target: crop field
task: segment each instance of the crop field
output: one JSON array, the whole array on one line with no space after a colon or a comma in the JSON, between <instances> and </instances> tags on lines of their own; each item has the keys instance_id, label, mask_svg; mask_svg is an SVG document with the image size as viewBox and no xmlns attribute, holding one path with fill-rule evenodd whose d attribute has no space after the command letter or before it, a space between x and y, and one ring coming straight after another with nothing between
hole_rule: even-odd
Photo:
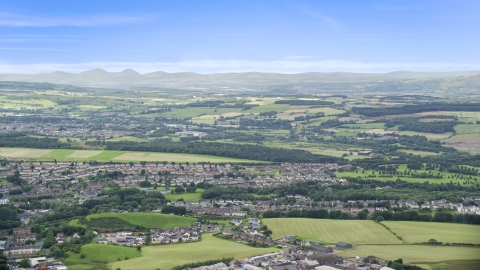
<instances>
[{"instance_id":1,"label":"crop field","mask_svg":"<svg viewBox=\"0 0 480 270\"><path fill-rule=\"evenodd\" d=\"M426 242L430 239L434 239L440 242L447 243L461 243L480 244L480 226L476 225L458 224L427 222L390 221L385 221L384 224L406 241L410 243L417 243Z\"/></svg>"},{"instance_id":2,"label":"crop field","mask_svg":"<svg viewBox=\"0 0 480 270\"><path fill-rule=\"evenodd\" d=\"M132 269L142 269L146 270L163 269L170 269L175 266L187 263L227 257L241 258L264 254L277 251L277 248L256 248L243 244L217 238L210 234L202 234L200 242L167 245L151 246L142 248L142 257L133 259L118 261L113 263L111 269L121 268L123 270Z\"/></svg>"},{"instance_id":3,"label":"crop field","mask_svg":"<svg viewBox=\"0 0 480 270\"><path fill-rule=\"evenodd\" d=\"M372 254L380 258L388 260L395 260L399 258L403 259L404 263L411 264L422 264L439 262L451 260L474 260L479 258L480 248L476 247L463 247L441 246L411 245L362 245L353 250L351 250L341 253L341 257L369 256ZM466 268L469 269L479 269L477 268ZM452 270L456 268L448 268Z\"/></svg>"},{"instance_id":4,"label":"crop field","mask_svg":"<svg viewBox=\"0 0 480 270\"><path fill-rule=\"evenodd\" d=\"M49 154L52 150L38 149L18 148L0 148L0 156L6 157L17 158L26 158L26 159L30 158L35 159L33 158L38 158L45 155Z\"/></svg>"},{"instance_id":5,"label":"crop field","mask_svg":"<svg viewBox=\"0 0 480 270\"><path fill-rule=\"evenodd\" d=\"M330 220L294 218L277 218L273 219L263 219L262 222L273 232L272 239L278 239L284 236L298 236L330 243L336 243L340 241L348 242L356 245L363 244L400 244L402 242L386 229L380 225L372 221L351 220Z\"/></svg>"},{"instance_id":6,"label":"crop field","mask_svg":"<svg viewBox=\"0 0 480 270\"><path fill-rule=\"evenodd\" d=\"M136 161L159 162L163 161L186 162L207 162L218 163L231 162L235 163L237 162L248 163L257 162L259 161L212 156L204 155L169 153L145 152L139 152L100 150L80 150L58 149L53 150L43 149L15 148L0 148L0 156L12 158L19 158L43 161L52 161L56 159L58 161L88 161L92 160L105 162L110 161L119 161L123 162Z\"/></svg>"},{"instance_id":7,"label":"crop field","mask_svg":"<svg viewBox=\"0 0 480 270\"><path fill-rule=\"evenodd\" d=\"M119 218L130 223L134 225L139 225L143 226L147 228L168 228L180 226L191 226L196 219L192 218L173 215L162 214L158 213L102 213L100 214L95 214L87 216L87 219L91 219L107 217L114 217Z\"/></svg>"},{"instance_id":8,"label":"crop field","mask_svg":"<svg viewBox=\"0 0 480 270\"><path fill-rule=\"evenodd\" d=\"M65 265L71 270L79 270L102 269L108 269L107 264L116 261L121 260L125 260L125 258L132 259L137 258L141 256L141 252L137 251L135 247L126 247L110 245L94 244L88 244L81 247L81 253L75 253L69 252L69 257L64 260ZM80 258L80 254L85 254L85 258Z\"/></svg>"}]
</instances>

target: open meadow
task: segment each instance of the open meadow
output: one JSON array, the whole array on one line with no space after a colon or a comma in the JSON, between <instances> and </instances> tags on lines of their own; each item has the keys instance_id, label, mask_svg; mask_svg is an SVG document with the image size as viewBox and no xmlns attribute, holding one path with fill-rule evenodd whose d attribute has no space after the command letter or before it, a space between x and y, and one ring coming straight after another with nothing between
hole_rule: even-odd
<instances>
[{"instance_id":1,"label":"open meadow","mask_svg":"<svg viewBox=\"0 0 480 270\"><path fill-rule=\"evenodd\" d=\"M112 217L121 219L130 223L134 225L140 225L146 228L168 228L182 226L190 226L197 220L193 218L171 215L156 213L102 213L100 214L95 214L87 216L88 220L97 218Z\"/></svg>"},{"instance_id":2,"label":"open meadow","mask_svg":"<svg viewBox=\"0 0 480 270\"><path fill-rule=\"evenodd\" d=\"M56 159L58 161L93 161L106 162L110 161L125 162L133 161L136 162L142 161L153 162L160 162L164 161L181 163L184 162L200 162L223 163L253 163L258 161L249 160L205 155L170 153L144 152L115 151L107 150L80 150L58 149L53 150L45 149L21 148L0 148L0 156L2 157L38 161L52 161Z\"/></svg>"},{"instance_id":3,"label":"open meadow","mask_svg":"<svg viewBox=\"0 0 480 270\"><path fill-rule=\"evenodd\" d=\"M175 266L193 262L210 260L211 259L219 259L223 257L228 257L241 258L264 254L277 251L279 250L275 247L267 248L257 248L227 240L225 240L215 237L211 234L202 234L200 242L166 245L150 246L142 248L142 257L114 262L110 265L112 269L132 270L137 269L151 270L160 269L170 269Z\"/></svg>"},{"instance_id":4,"label":"open meadow","mask_svg":"<svg viewBox=\"0 0 480 270\"><path fill-rule=\"evenodd\" d=\"M453 266L448 267L448 263L442 264L442 268L455 270L466 269L478 269L478 260L480 252L480 248L476 247L463 247L441 246L411 245L363 245L361 246L357 246L356 249L343 252L339 255L343 257L368 256L373 254L377 257L388 260L394 260L402 258L404 263L411 264L416 264L427 265L436 263L437 264L447 261L457 261L456 263L467 265L467 268L461 268Z\"/></svg>"},{"instance_id":5,"label":"open meadow","mask_svg":"<svg viewBox=\"0 0 480 270\"><path fill-rule=\"evenodd\" d=\"M182 199L186 202L197 201L197 202L202 199L201 196L202 192L203 194L204 189L198 188L197 189L195 193L171 194L166 194L164 195L166 200L170 200L170 201L174 202L180 199Z\"/></svg>"},{"instance_id":6,"label":"open meadow","mask_svg":"<svg viewBox=\"0 0 480 270\"><path fill-rule=\"evenodd\" d=\"M272 239L278 239L284 236L297 236L329 243L336 243L340 241L347 242L357 245L364 244L401 244L402 242L389 231L374 221L360 220L338 220L316 219L292 218L275 218L271 219L263 219L262 222L273 232Z\"/></svg>"},{"instance_id":7,"label":"open meadow","mask_svg":"<svg viewBox=\"0 0 480 270\"><path fill-rule=\"evenodd\" d=\"M480 244L480 226L476 225L458 224L447 223L427 222L394 221L384 221L383 224L388 227L394 232L401 237L408 243L417 243L426 242L430 239L434 239L440 242L447 243L459 243Z\"/></svg>"},{"instance_id":8,"label":"open meadow","mask_svg":"<svg viewBox=\"0 0 480 270\"><path fill-rule=\"evenodd\" d=\"M77 253L69 252L69 257L65 259L64 263L66 264L69 270L100 270L109 269L108 264L118 260L133 259L141 256L141 252L137 251L135 247L126 247L110 245L94 244L88 244L81 247L81 253ZM81 254L85 254L85 258L80 258Z\"/></svg>"}]
</instances>

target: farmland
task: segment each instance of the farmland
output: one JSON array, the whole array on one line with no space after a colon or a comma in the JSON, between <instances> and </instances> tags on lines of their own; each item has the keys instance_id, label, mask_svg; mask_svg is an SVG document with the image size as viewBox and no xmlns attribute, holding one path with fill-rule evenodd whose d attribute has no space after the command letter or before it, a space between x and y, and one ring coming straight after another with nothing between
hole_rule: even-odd
<instances>
[{"instance_id":1,"label":"farmland","mask_svg":"<svg viewBox=\"0 0 480 270\"><path fill-rule=\"evenodd\" d=\"M441 223L429 222L430 223L421 222L392 221L386 221L383 223L408 243L417 243L426 242L430 239L434 239L440 242L447 243L461 243L480 244L480 227L475 225Z\"/></svg>"},{"instance_id":2,"label":"farmland","mask_svg":"<svg viewBox=\"0 0 480 270\"><path fill-rule=\"evenodd\" d=\"M398 244L403 243L391 233L380 225L372 221L358 221L328 220L312 219L290 218L279 218L275 219L263 219L262 221L273 232L272 239L278 239L287 235L303 237L310 239L317 240L329 243L336 243L342 241L358 245L363 244Z\"/></svg>"},{"instance_id":3,"label":"farmland","mask_svg":"<svg viewBox=\"0 0 480 270\"><path fill-rule=\"evenodd\" d=\"M104 213L100 214L95 214L87 216L87 219L91 219L107 217L113 217L121 219L130 223L134 225L140 225L146 228L169 228L179 226L191 226L196 219L193 218L170 215L155 213L121 213L123 214L115 213Z\"/></svg>"},{"instance_id":4,"label":"farmland","mask_svg":"<svg viewBox=\"0 0 480 270\"><path fill-rule=\"evenodd\" d=\"M39 161L52 161L56 159L58 161L91 161L91 160L103 162L113 161L122 162L137 161L160 162L164 161L175 162L200 162L223 163L227 162L238 163L247 163L256 162L249 160L203 155L187 154L167 153L145 152L114 151L108 150L71 150L57 149L53 150L26 148L0 148L0 156L11 158Z\"/></svg>"},{"instance_id":5,"label":"farmland","mask_svg":"<svg viewBox=\"0 0 480 270\"><path fill-rule=\"evenodd\" d=\"M227 257L241 258L273 252L279 250L276 248L256 248L231 241L220 239L215 237L211 234L202 234L202 238L200 242L172 245L149 246L142 248L142 257L133 259L118 261L111 264L111 269L143 269L147 270L162 269L170 269L175 266L187 263Z\"/></svg>"}]
</instances>

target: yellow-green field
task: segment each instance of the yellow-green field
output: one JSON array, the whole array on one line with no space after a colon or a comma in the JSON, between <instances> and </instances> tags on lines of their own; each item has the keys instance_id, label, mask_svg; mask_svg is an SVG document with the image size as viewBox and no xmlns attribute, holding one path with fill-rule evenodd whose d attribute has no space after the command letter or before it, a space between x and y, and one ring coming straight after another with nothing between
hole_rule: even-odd
<instances>
[{"instance_id":1,"label":"yellow-green field","mask_svg":"<svg viewBox=\"0 0 480 270\"><path fill-rule=\"evenodd\" d=\"M43 149L17 148L0 148L0 156L19 159L43 161L52 161L56 159L58 161L88 161L92 160L104 162L113 161L125 162L134 161L160 162L165 161L172 162L203 162L222 163L226 162L239 163L246 163L259 162L257 161L222 157L205 155L186 154L174 153L140 152L119 151L101 150L79 150L57 149L53 150Z\"/></svg>"},{"instance_id":2,"label":"yellow-green field","mask_svg":"<svg viewBox=\"0 0 480 270\"><path fill-rule=\"evenodd\" d=\"M480 226L476 225L459 224L428 222L391 221L385 221L384 224L407 242L412 243L417 243L426 242L430 239L434 239L440 242L447 243L461 243L480 244Z\"/></svg>"},{"instance_id":3,"label":"yellow-green field","mask_svg":"<svg viewBox=\"0 0 480 270\"><path fill-rule=\"evenodd\" d=\"M263 219L262 222L273 232L272 239L278 239L284 236L298 236L330 243L336 243L340 241L351 243L356 245L363 244L401 244L402 242L390 232L379 224L373 221L351 220L337 220L315 219L291 218L277 218L273 219Z\"/></svg>"},{"instance_id":4,"label":"yellow-green field","mask_svg":"<svg viewBox=\"0 0 480 270\"><path fill-rule=\"evenodd\" d=\"M163 269L170 269L175 266L193 262L210 260L211 259L218 259L225 257L243 258L278 251L278 249L273 247L269 248L256 248L252 247L232 241L225 240L215 237L211 234L202 234L200 242L167 245L151 246L142 248L142 257L128 260L118 261L111 264L112 269L120 268L124 270L142 269L146 270Z\"/></svg>"},{"instance_id":5,"label":"yellow-green field","mask_svg":"<svg viewBox=\"0 0 480 270\"><path fill-rule=\"evenodd\" d=\"M353 250L351 250L341 253L342 258L343 257L368 256L373 255L380 258L388 260L395 260L399 258L403 259L404 263L410 264L418 264L440 262L450 260L473 260L479 258L480 248L476 247L427 246L425 245L362 245ZM469 268L472 269L479 269L477 268Z\"/></svg>"},{"instance_id":6,"label":"yellow-green field","mask_svg":"<svg viewBox=\"0 0 480 270\"><path fill-rule=\"evenodd\" d=\"M103 213L99 214L95 214L87 216L87 219L91 219L107 217L114 217L119 218L130 223L134 225L140 225L147 228L168 228L180 226L191 226L197 219L192 218L173 215L169 215L157 213Z\"/></svg>"}]
</instances>

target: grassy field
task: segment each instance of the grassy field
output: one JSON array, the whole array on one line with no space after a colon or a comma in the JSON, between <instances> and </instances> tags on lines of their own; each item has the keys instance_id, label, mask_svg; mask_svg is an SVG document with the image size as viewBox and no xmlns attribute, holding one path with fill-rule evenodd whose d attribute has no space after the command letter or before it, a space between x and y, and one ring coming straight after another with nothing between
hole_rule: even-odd
<instances>
[{"instance_id":1,"label":"grassy field","mask_svg":"<svg viewBox=\"0 0 480 270\"><path fill-rule=\"evenodd\" d=\"M202 234L200 242L180 244L152 246L142 248L142 257L130 260L118 261L113 263L111 269L121 268L122 270L133 269L143 269L147 270L152 269L170 269L175 266L187 263L207 260L212 259L218 259L224 257L230 257L241 258L273 252L279 250L276 248L255 248L242 244L231 241L220 239L215 237L211 234Z\"/></svg>"},{"instance_id":2,"label":"grassy field","mask_svg":"<svg viewBox=\"0 0 480 270\"><path fill-rule=\"evenodd\" d=\"M130 223L134 225L141 225L147 228L168 228L180 226L191 226L196 219L192 218L179 216L162 214L158 213L102 213L100 214L95 214L87 216L87 219L107 217L114 217L119 218Z\"/></svg>"},{"instance_id":3,"label":"grassy field","mask_svg":"<svg viewBox=\"0 0 480 270\"><path fill-rule=\"evenodd\" d=\"M374 254L376 256L383 259L391 260L395 260L401 257L405 263L419 264L439 262L450 260L473 260L479 258L480 248L474 247L429 246L417 245L362 245L353 250L348 251L341 253L341 257L369 256ZM471 269L479 269L477 268L468 268Z\"/></svg>"},{"instance_id":4,"label":"grassy field","mask_svg":"<svg viewBox=\"0 0 480 270\"><path fill-rule=\"evenodd\" d=\"M456 174L455 173L445 172L421 170L417 170L417 173L435 173L435 174L439 173L444 177L440 179L434 178L417 178L409 176L393 176L389 177L389 175L381 175L377 170L375 173L375 177L372 177L374 171L370 170L365 170L365 173L362 173L362 170L358 170L357 172L353 171L339 172L335 173L337 177L347 177L366 178L373 179L381 181L396 181L397 177L404 181L408 182L412 182L423 183L427 181L431 183L448 183L453 180L454 184L458 182L462 184L467 180L464 180L453 178ZM406 165L400 165L396 171L403 172L407 169Z\"/></svg>"},{"instance_id":5,"label":"grassy field","mask_svg":"<svg viewBox=\"0 0 480 270\"><path fill-rule=\"evenodd\" d=\"M415 136L415 135L424 136L428 139L431 140L442 140L452 136L453 133L451 132L447 132L442 134L426 133L417 132L411 131L402 131L398 134L402 135Z\"/></svg>"},{"instance_id":6,"label":"grassy field","mask_svg":"<svg viewBox=\"0 0 480 270\"><path fill-rule=\"evenodd\" d=\"M397 221L385 221L384 224L406 241L410 243L416 243L427 242L430 238L445 243L463 243L480 244L480 226L472 225L429 222L419 222Z\"/></svg>"},{"instance_id":7,"label":"grassy field","mask_svg":"<svg viewBox=\"0 0 480 270\"><path fill-rule=\"evenodd\" d=\"M165 199L169 200L173 202L174 202L181 198L188 202L193 201L198 201L202 199L201 197L201 193L205 190L203 189L197 188L196 192L194 193L175 194L165 194Z\"/></svg>"},{"instance_id":8,"label":"grassy field","mask_svg":"<svg viewBox=\"0 0 480 270\"><path fill-rule=\"evenodd\" d=\"M372 221L348 220L329 220L313 219L291 218L278 218L274 219L263 219L262 222L273 232L272 239L278 239L284 236L299 236L315 240L319 240L330 243L336 243L340 241L348 242L356 245L363 244L400 244L402 242L386 229L380 225Z\"/></svg>"},{"instance_id":9,"label":"grassy field","mask_svg":"<svg viewBox=\"0 0 480 270\"><path fill-rule=\"evenodd\" d=\"M101 150L80 150L58 149L54 150L42 149L16 148L0 148L0 156L14 158L20 158L41 161L52 161L55 159L58 161L88 161L92 160L104 162L113 161L119 161L123 162L134 161L145 161L149 162L160 161L189 162L203 162L222 163L226 162L239 163L246 163L259 162L250 160L204 155L168 153L146 152L137 152Z\"/></svg>"},{"instance_id":10,"label":"grassy field","mask_svg":"<svg viewBox=\"0 0 480 270\"><path fill-rule=\"evenodd\" d=\"M107 264L114 262L119 260L117 259L125 260L126 256L128 260L140 257L142 252L137 251L135 247L125 247L109 245L95 244L88 244L81 247L81 253L77 254L77 253L68 252L69 256L64 262L68 269L73 270L108 269ZM80 258L80 254L85 254L85 258Z\"/></svg>"}]
</instances>

